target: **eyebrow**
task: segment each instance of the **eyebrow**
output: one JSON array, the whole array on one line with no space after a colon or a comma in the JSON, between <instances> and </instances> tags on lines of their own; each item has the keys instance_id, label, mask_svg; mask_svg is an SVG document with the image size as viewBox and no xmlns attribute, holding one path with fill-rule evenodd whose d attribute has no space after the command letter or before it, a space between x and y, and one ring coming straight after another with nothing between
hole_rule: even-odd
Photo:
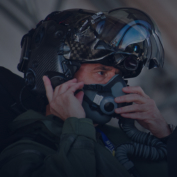
<instances>
[{"instance_id":1,"label":"eyebrow","mask_svg":"<svg viewBox=\"0 0 177 177\"><path fill-rule=\"evenodd\" d=\"M112 69L111 68L107 68L103 66L99 66L93 69L94 71L97 70L98 70L111 71Z\"/></svg>"}]
</instances>

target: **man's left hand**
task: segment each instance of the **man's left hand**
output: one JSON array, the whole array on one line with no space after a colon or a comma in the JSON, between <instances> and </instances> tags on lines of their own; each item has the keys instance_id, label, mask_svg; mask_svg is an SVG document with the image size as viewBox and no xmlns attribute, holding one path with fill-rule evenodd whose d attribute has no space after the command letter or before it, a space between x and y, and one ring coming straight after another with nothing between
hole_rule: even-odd
<instances>
[{"instance_id":1,"label":"man's left hand","mask_svg":"<svg viewBox=\"0 0 177 177\"><path fill-rule=\"evenodd\" d=\"M167 136L171 134L170 128L158 109L154 101L149 96L145 94L141 87L126 87L122 88L123 92L128 93L127 95L116 97L115 100L116 103L134 103L131 105L115 109L115 113L119 114L123 117L137 120L140 125L149 130L155 136L159 138L162 138Z\"/></svg>"}]
</instances>

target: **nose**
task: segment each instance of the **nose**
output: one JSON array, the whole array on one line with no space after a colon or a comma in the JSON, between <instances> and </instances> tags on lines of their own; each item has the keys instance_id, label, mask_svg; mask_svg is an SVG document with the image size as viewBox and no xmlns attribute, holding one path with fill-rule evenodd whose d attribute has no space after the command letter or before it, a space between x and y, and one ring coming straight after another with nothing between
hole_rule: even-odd
<instances>
[{"instance_id":1,"label":"nose","mask_svg":"<svg viewBox=\"0 0 177 177\"><path fill-rule=\"evenodd\" d=\"M106 82L104 83L107 83L111 78L117 74L119 74L119 70L115 68L113 69L112 70L108 72L108 76Z\"/></svg>"},{"instance_id":2,"label":"nose","mask_svg":"<svg viewBox=\"0 0 177 177\"><path fill-rule=\"evenodd\" d=\"M114 69L111 73L110 71L110 80L116 73Z\"/></svg>"}]
</instances>

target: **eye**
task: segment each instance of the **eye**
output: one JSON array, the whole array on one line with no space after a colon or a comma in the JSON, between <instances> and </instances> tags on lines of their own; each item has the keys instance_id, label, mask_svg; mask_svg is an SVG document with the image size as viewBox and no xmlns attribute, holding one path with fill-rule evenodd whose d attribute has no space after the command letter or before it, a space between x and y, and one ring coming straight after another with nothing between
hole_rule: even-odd
<instances>
[{"instance_id":1,"label":"eye","mask_svg":"<svg viewBox=\"0 0 177 177\"><path fill-rule=\"evenodd\" d=\"M101 71L96 72L100 75L104 75L106 74L102 71Z\"/></svg>"},{"instance_id":2,"label":"eye","mask_svg":"<svg viewBox=\"0 0 177 177\"><path fill-rule=\"evenodd\" d=\"M103 71L99 71L96 73L103 77L107 77L107 72Z\"/></svg>"}]
</instances>

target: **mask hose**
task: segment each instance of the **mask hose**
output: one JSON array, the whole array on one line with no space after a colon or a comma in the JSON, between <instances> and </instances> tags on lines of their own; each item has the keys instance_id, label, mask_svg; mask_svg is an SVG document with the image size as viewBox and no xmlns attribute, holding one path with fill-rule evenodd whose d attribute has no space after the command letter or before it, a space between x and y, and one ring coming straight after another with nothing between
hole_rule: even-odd
<instances>
[{"instance_id":1,"label":"mask hose","mask_svg":"<svg viewBox=\"0 0 177 177\"><path fill-rule=\"evenodd\" d=\"M156 138L148 133L142 132L137 129L134 125L134 120L124 118L120 118L119 125L121 128L133 142L126 144L120 145L116 150L116 156L118 160L134 177L138 177L140 176L137 172L132 161L128 158L131 156L136 157L141 157L141 158L150 160L155 161L165 159L167 155L166 145Z\"/></svg>"}]
</instances>

